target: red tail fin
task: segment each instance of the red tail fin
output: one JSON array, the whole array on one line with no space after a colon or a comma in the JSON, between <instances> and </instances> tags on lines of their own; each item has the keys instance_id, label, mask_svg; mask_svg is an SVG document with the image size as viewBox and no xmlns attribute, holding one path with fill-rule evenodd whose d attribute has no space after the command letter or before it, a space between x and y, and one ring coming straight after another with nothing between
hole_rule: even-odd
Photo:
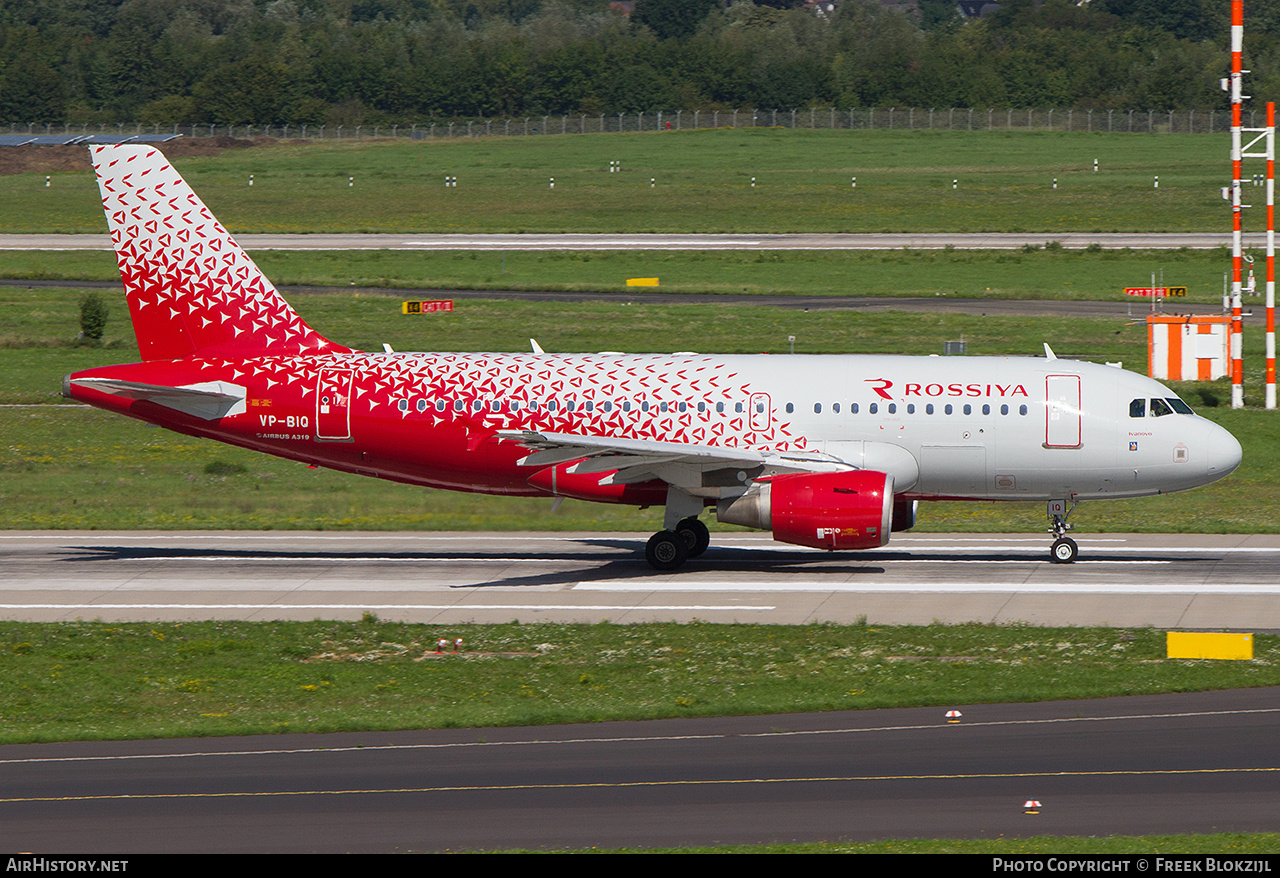
<instances>
[{"instance_id":1,"label":"red tail fin","mask_svg":"<svg viewBox=\"0 0 1280 878\"><path fill-rule=\"evenodd\" d=\"M316 334L294 311L158 150L143 145L91 146L92 157L142 359L176 359L199 353L203 356L322 353L347 351Z\"/></svg>"}]
</instances>

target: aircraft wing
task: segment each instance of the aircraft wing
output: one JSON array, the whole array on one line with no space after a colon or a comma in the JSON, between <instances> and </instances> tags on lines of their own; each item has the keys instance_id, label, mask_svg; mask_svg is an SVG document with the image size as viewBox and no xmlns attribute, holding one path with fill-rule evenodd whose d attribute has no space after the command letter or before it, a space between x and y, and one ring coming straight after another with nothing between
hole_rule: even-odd
<instances>
[{"instance_id":1,"label":"aircraft wing","mask_svg":"<svg viewBox=\"0 0 1280 878\"><path fill-rule=\"evenodd\" d=\"M579 461L566 471L575 474L615 473L600 481L601 485L633 484L657 479L685 489L708 487L706 474L727 469L744 473L747 480L790 472L824 472L852 468L826 454L780 453L749 449L601 436L523 431L498 431L499 438L519 443L533 452L519 461L520 465L538 469ZM745 480L738 477L731 480L740 484Z\"/></svg>"}]
</instances>

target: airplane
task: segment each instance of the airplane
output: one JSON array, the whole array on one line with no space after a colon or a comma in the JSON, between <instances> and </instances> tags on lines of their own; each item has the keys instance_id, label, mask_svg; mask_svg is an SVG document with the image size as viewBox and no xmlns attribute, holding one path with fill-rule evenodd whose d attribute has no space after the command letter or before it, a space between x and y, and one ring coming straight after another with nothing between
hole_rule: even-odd
<instances>
[{"instance_id":1,"label":"airplane","mask_svg":"<svg viewBox=\"0 0 1280 878\"><path fill-rule=\"evenodd\" d=\"M711 506L717 521L770 531L779 542L830 550L873 550L915 524L919 500L1046 501L1053 563L1073 563L1079 553L1067 519L1079 501L1154 495L1202 486L1231 474L1242 460L1241 445L1227 430L1199 416L1161 383L1117 367L1056 358L1047 344L1043 358L832 355L585 354L527 353L408 353L355 351L326 339L301 320L157 148L143 145L91 146L92 157L142 361L76 372L63 379L64 396L180 432L332 469L437 489L665 507L663 529L647 540L646 559L658 571L673 571L707 550L711 535L699 516Z\"/></svg>"}]
</instances>

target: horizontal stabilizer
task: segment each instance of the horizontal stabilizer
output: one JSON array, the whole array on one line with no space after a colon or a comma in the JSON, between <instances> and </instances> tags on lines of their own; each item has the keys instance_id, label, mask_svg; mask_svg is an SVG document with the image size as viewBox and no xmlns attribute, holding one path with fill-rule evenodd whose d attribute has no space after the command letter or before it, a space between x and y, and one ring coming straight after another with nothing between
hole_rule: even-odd
<instances>
[{"instance_id":1,"label":"horizontal stabilizer","mask_svg":"<svg viewBox=\"0 0 1280 878\"><path fill-rule=\"evenodd\" d=\"M226 382L211 382L174 387L106 378L85 377L70 379L71 384L128 399L151 402L205 420L217 420L230 415L243 414L246 410L246 388Z\"/></svg>"}]
</instances>

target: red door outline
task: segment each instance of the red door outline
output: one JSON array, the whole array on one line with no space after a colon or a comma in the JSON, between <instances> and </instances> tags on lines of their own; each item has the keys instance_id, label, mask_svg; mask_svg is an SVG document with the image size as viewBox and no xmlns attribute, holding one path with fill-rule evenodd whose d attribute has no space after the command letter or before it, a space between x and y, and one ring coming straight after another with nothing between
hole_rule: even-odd
<instances>
[{"instance_id":1,"label":"red door outline","mask_svg":"<svg viewBox=\"0 0 1280 878\"><path fill-rule=\"evenodd\" d=\"M342 441L351 439L350 420L350 397L353 380L353 371L348 369L322 368L317 379L316 420L316 436L317 440Z\"/></svg>"},{"instance_id":2,"label":"red door outline","mask_svg":"<svg viewBox=\"0 0 1280 878\"><path fill-rule=\"evenodd\" d=\"M1078 448L1082 445L1081 408L1081 381L1079 375L1046 375L1045 392L1045 448Z\"/></svg>"}]
</instances>

